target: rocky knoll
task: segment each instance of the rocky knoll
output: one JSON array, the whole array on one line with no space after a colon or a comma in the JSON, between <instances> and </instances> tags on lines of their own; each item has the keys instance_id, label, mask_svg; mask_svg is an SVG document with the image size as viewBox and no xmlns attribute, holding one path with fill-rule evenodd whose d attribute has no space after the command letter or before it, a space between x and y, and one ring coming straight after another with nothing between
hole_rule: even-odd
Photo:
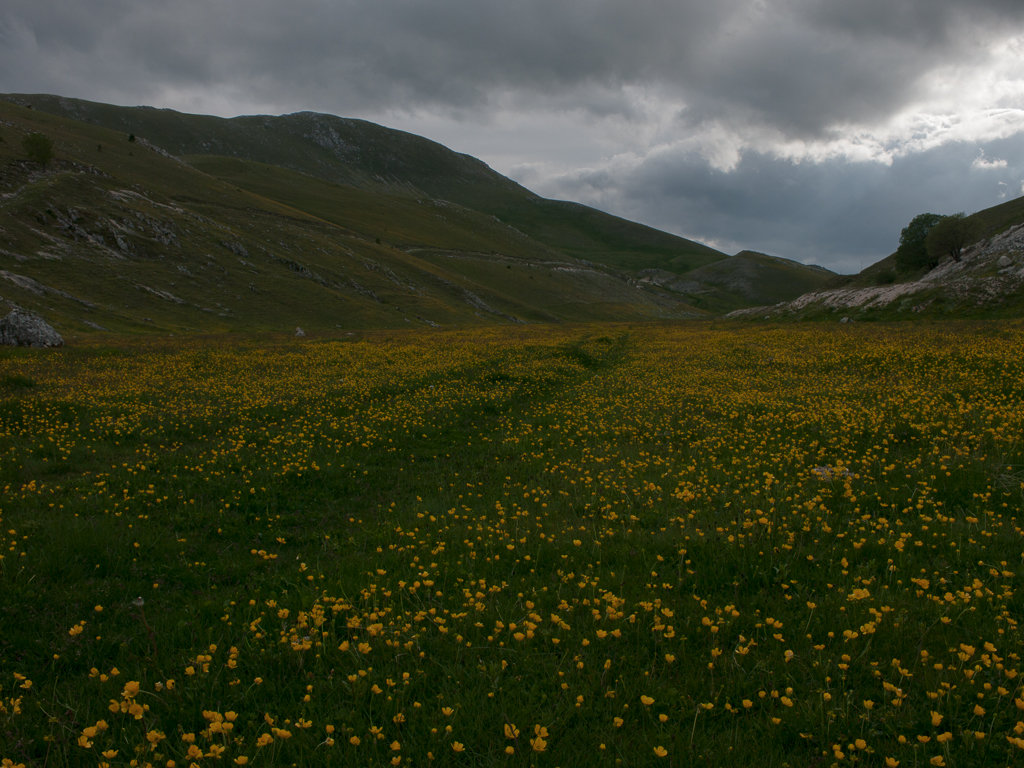
<instances>
[{"instance_id":1,"label":"rocky knoll","mask_svg":"<svg viewBox=\"0 0 1024 768\"><path fill-rule=\"evenodd\" d=\"M1024 224L1019 224L990 239L982 241L965 250L960 262L948 257L921 278L908 282L857 288L842 288L811 292L788 302L733 311L726 317L750 319L815 316L829 310L836 312L854 310L865 313L871 310L889 308L917 313L925 313L941 308L945 311L973 309L1000 305L1020 295L1024 286Z\"/></svg>"}]
</instances>

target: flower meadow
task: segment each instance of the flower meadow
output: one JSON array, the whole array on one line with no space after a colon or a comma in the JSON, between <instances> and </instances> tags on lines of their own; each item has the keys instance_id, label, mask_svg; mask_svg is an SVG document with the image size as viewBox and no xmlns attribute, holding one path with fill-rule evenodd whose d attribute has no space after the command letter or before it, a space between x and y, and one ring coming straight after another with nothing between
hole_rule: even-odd
<instances>
[{"instance_id":1,"label":"flower meadow","mask_svg":"<svg viewBox=\"0 0 1024 768\"><path fill-rule=\"evenodd\" d=\"M1013 324L852 326L612 325L271 338L207 337L90 342L55 351L9 350L0 354L0 755L3 766L825 766L1000 766L1024 764L1024 664L1020 630L1024 565L1024 326Z\"/></svg>"}]
</instances>

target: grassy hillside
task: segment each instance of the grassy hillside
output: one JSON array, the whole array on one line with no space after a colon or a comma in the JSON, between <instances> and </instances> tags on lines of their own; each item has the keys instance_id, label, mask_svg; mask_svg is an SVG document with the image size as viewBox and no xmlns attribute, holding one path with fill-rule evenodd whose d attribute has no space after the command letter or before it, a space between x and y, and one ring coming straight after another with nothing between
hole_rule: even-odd
<instances>
[{"instance_id":1,"label":"grassy hillside","mask_svg":"<svg viewBox=\"0 0 1024 768\"><path fill-rule=\"evenodd\" d=\"M424 247L479 251L487 251L499 246L506 255L528 258L542 254L553 257L563 257L559 252L547 251L538 243L489 216L457 205L424 198L391 195L326 181L276 166L232 158L198 155L183 158L191 167L260 196L281 202L357 233L366 238L381 241L401 248Z\"/></svg>"},{"instance_id":2,"label":"grassy hillside","mask_svg":"<svg viewBox=\"0 0 1024 768\"><path fill-rule=\"evenodd\" d=\"M990 238L1014 226L1024 223L1024 197L1019 197L996 206L976 212L969 217L977 226L978 235L979 239Z\"/></svg>"},{"instance_id":3,"label":"grassy hillside","mask_svg":"<svg viewBox=\"0 0 1024 768\"><path fill-rule=\"evenodd\" d=\"M537 240L570 255L611 266L629 272L657 268L678 274L727 258L723 253L704 245L691 241L572 202L550 200L535 197L524 200L519 200L494 213Z\"/></svg>"},{"instance_id":4,"label":"grassy hillside","mask_svg":"<svg viewBox=\"0 0 1024 768\"><path fill-rule=\"evenodd\" d=\"M790 260L751 251L742 251L726 261L711 263L689 273L687 277L710 286L724 294L723 301L729 297L747 304L764 304L784 301L814 290L820 290L835 274L823 268L805 265Z\"/></svg>"},{"instance_id":5,"label":"grassy hillside","mask_svg":"<svg viewBox=\"0 0 1024 768\"><path fill-rule=\"evenodd\" d=\"M420 136L380 126L367 121L308 112L279 116L245 116L228 119L145 107L123 107L55 96L34 94L0 96L5 99L44 111L143 137L175 156L208 154L254 160L294 170L334 182L395 193L435 197L462 203L467 199L486 200L489 208L507 199L534 197L533 193L497 173L475 158L455 152Z\"/></svg>"},{"instance_id":6,"label":"grassy hillside","mask_svg":"<svg viewBox=\"0 0 1024 768\"><path fill-rule=\"evenodd\" d=\"M121 133L0 101L0 300L38 312L65 334L138 330L195 331L394 327L693 316L693 312L676 298L639 289L613 271L588 267L478 212L428 199L329 183L287 170L236 159L201 158L222 179L167 156ZM20 142L31 132L42 132L54 139L56 157L46 168L26 160Z\"/></svg>"},{"instance_id":7,"label":"grassy hillside","mask_svg":"<svg viewBox=\"0 0 1024 768\"><path fill-rule=\"evenodd\" d=\"M761 303L788 300L820 285L823 272L819 269L765 256L753 261L748 253L730 257L707 246L571 202L543 199L474 159L424 138L364 121L306 112L280 116L252 116L227 119L142 107L120 107L45 95L7 95L0 98L43 112L114 130L121 144L130 134L237 190L242 190L340 227L384 249L391 245L406 254L416 254L421 266L430 252L430 267L454 272L469 281L464 287L476 295L482 284L500 292L501 314L519 317L535 296L544 296L541 315L526 313L530 319L554 319L546 313L560 305L578 308L569 314L577 319L599 319L604 311L623 318L623 304L641 303L644 316L686 311L681 302L715 313ZM505 258L571 264L573 269L542 269L520 287ZM551 290L535 290L541 275ZM454 252L440 263L436 251ZM595 294L609 294L606 301L595 301ZM686 282L668 283L685 275ZM649 280L651 270L662 277ZM631 288L624 278L636 279Z\"/></svg>"},{"instance_id":8,"label":"grassy hillside","mask_svg":"<svg viewBox=\"0 0 1024 768\"><path fill-rule=\"evenodd\" d=\"M481 161L418 136L358 120L308 112L279 116L249 116L226 119L144 107L119 107L52 95L0 95L8 100L40 110L140 136L176 156L212 155L250 160L294 170L330 182L386 194L446 200L501 219L541 243L569 255L629 270L657 267L677 274L727 256L709 247L577 204L546 200L496 172Z\"/></svg>"}]
</instances>

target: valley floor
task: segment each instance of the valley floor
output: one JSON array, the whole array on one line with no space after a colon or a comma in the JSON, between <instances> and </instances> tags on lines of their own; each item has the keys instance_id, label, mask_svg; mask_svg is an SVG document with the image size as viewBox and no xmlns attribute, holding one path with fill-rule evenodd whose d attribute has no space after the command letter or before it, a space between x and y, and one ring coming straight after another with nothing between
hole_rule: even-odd
<instances>
[{"instance_id":1,"label":"valley floor","mask_svg":"<svg viewBox=\"0 0 1024 768\"><path fill-rule=\"evenodd\" d=\"M1023 325L997 324L750 326L719 324L532 327L326 336L107 340L52 350L0 350L0 755L6 766L374 765L631 766L656 765L1008 765L1024 747L1020 639L1024 402Z\"/></svg>"}]
</instances>

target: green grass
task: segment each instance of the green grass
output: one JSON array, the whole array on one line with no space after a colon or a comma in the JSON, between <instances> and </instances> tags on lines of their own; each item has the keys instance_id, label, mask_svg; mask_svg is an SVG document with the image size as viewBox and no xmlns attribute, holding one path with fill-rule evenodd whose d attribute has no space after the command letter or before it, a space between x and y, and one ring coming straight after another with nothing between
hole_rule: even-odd
<instances>
[{"instance_id":1,"label":"green grass","mask_svg":"<svg viewBox=\"0 0 1024 768\"><path fill-rule=\"evenodd\" d=\"M566 254L631 272L652 268L657 268L681 274L697 267L723 260L727 255L707 246L586 207L577 203L529 198L486 209L537 240Z\"/></svg>"},{"instance_id":2,"label":"green grass","mask_svg":"<svg viewBox=\"0 0 1024 768\"><path fill-rule=\"evenodd\" d=\"M13 389L29 389L35 386L35 381L30 377L18 374L11 374L0 377L0 388Z\"/></svg>"},{"instance_id":3,"label":"green grass","mask_svg":"<svg viewBox=\"0 0 1024 768\"><path fill-rule=\"evenodd\" d=\"M0 354L0 381L34 381L35 387L0 387L0 616L0 756L27 765L217 764L247 757L250 765L416 765L884 765L889 756L906 765L1008 765L1016 761L1020 650L1023 371L1018 353L1024 329L1018 323L899 326L604 325L278 339L266 336L150 339ZM189 733L206 757L189 758Z\"/></svg>"},{"instance_id":4,"label":"green grass","mask_svg":"<svg viewBox=\"0 0 1024 768\"><path fill-rule=\"evenodd\" d=\"M697 291L684 294L695 306L714 314L722 314L747 306L770 305L794 299L806 293L826 288L835 275L827 270L806 266L789 260L749 251L743 251L725 260L713 262L692 270L683 276L683 283L693 281L699 284ZM665 285L672 290L672 283Z\"/></svg>"}]
</instances>

